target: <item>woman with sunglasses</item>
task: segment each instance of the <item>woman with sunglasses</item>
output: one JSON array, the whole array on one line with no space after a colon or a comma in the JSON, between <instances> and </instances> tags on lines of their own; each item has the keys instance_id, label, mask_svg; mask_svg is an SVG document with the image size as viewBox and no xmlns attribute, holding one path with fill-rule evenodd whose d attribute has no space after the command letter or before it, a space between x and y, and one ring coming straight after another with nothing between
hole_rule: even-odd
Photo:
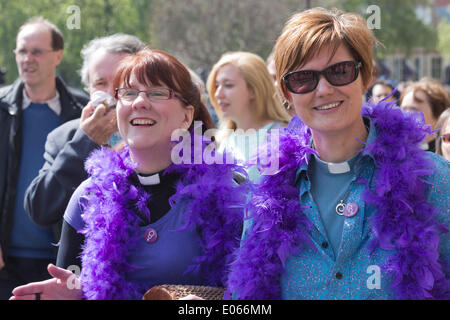
<instances>
[{"instance_id":1,"label":"woman with sunglasses","mask_svg":"<svg viewBox=\"0 0 450 320\"><path fill-rule=\"evenodd\" d=\"M237 186L232 177L240 169L232 165L213 165L184 163L176 165L172 152L174 145L171 134L178 129L194 132L194 121L200 121L204 130L212 128L212 121L201 99L199 91L192 81L189 72L176 58L162 51L146 49L123 59L112 83L116 89L118 129L126 145L123 151L117 152L106 149L94 153L85 164L90 177L74 193L64 215L64 223L57 263L60 268L49 266L49 272L54 278L47 281L15 288L13 299L141 299L146 290L155 285L180 284L224 286L227 266L230 261L230 254L239 244L242 222L241 205L245 200L245 185ZM75 283L72 272L62 269L80 265L79 255L81 259L80 285Z\"/></svg>"},{"instance_id":2,"label":"woman with sunglasses","mask_svg":"<svg viewBox=\"0 0 450 320\"><path fill-rule=\"evenodd\" d=\"M363 107L363 95L368 88L372 71L372 50L376 40L363 19L358 15L316 8L296 14L287 22L275 46L275 60L278 82L285 99L294 107L298 116L294 117L280 138L279 157L280 171L273 175L264 176L252 197L240 249L232 266L228 281L228 291L234 299L424 299L445 297L449 291L448 270L445 266L449 259L449 236L446 232L449 225L449 163L434 154L424 152L417 145L431 130L413 115L405 114L391 102L382 101L377 105Z\"/></svg>"},{"instance_id":3,"label":"woman with sunglasses","mask_svg":"<svg viewBox=\"0 0 450 320\"><path fill-rule=\"evenodd\" d=\"M450 161L450 107L448 107L440 116L436 123L436 127L438 128L436 143L436 153L442 156L447 160Z\"/></svg>"}]
</instances>

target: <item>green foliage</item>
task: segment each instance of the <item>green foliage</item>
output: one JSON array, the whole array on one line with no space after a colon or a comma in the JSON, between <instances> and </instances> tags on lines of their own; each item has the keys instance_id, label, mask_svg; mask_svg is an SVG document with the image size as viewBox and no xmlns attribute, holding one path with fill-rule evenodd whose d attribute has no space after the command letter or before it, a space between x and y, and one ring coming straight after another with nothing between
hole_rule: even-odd
<instances>
[{"instance_id":1,"label":"green foliage","mask_svg":"<svg viewBox=\"0 0 450 320\"><path fill-rule=\"evenodd\" d=\"M24 0L16 0L12 1L0 0L0 40L3 45L0 49L0 67L5 67L7 71L6 78L7 83L14 81L18 74L14 55L12 51L15 47L15 41L18 28L31 17L42 16L57 25L63 33L65 40L65 47L63 59L57 71L71 86L81 87L78 71L80 69L82 60L80 54L82 47L94 38L108 35L119 32L135 35L145 42L148 41L148 8L152 1L140 0L45 0L34 1ZM67 9L73 5L79 6L80 12L80 28L70 28L69 21L74 12Z\"/></svg>"},{"instance_id":2,"label":"green foliage","mask_svg":"<svg viewBox=\"0 0 450 320\"><path fill-rule=\"evenodd\" d=\"M423 6L430 4L425 0L402 0L398 1L384 0L342 0L342 9L349 11L358 12L367 18L369 15L365 10L371 5L377 5L380 9L380 19L381 17L380 29L372 29L377 38L384 46L383 50L377 50L380 55L393 53L397 51L410 53L413 48L420 47L428 49L435 49L437 44L437 34L432 26L424 24L417 16L414 9L419 5Z\"/></svg>"},{"instance_id":3,"label":"green foliage","mask_svg":"<svg viewBox=\"0 0 450 320\"><path fill-rule=\"evenodd\" d=\"M444 20L442 20L438 25L438 48L439 50L445 58L450 59L450 21Z\"/></svg>"},{"instance_id":4,"label":"green foliage","mask_svg":"<svg viewBox=\"0 0 450 320\"><path fill-rule=\"evenodd\" d=\"M380 7L381 28L373 30L376 36L384 45L384 49L378 51L378 56L398 51L410 52L414 47L436 48L438 41L437 32L417 18L414 9L417 5L427 5L426 0L291 0L92 0L41 0L37 1L23 0L0 0L0 67L7 68L6 81L10 84L17 76L17 69L14 56L15 40L18 28L27 20L34 16L43 16L57 25L65 36L65 49L62 62L57 71L71 86L81 87L78 71L81 65L80 51L84 45L94 38L119 32L133 34L154 47L169 51L178 57L192 68L203 67L210 68L223 52L242 50L255 52L265 59L270 52L287 18L297 11L305 9L308 2L311 6L336 7L347 11L360 12L366 19L370 16L366 11L370 5L376 5ZM450 29L448 21L440 24L439 48L450 56L449 39ZM79 6L81 12L80 29L69 29L67 23L73 13L66 10L73 5Z\"/></svg>"}]
</instances>

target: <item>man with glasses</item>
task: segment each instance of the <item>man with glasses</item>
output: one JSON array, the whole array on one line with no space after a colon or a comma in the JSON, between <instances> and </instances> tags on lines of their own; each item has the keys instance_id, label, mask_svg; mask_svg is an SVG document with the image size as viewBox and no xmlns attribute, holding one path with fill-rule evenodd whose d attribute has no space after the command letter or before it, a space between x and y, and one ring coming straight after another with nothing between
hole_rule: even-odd
<instances>
[{"instance_id":1,"label":"man with glasses","mask_svg":"<svg viewBox=\"0 0 450 320\"><path fill-rule=\"evenodd\" d=\"M62 59L64 44L63 37L57 26L40 17L31 19L20 27L16 40L15 56L20 78L11 85L0 89L0 244L0 299L9 298L12 289L19 284L46 279L46 266L55 259L55 251L52 245L55 241L52 227L39 227L31 221L24 209L23 199L26 188L37 174L43 163L44 144L48 133L59 125L80 116L82 107L88 102L87 97L82 93L66 86L62 80L56 76L56 69Z\"/></svg>"}]
</instances>

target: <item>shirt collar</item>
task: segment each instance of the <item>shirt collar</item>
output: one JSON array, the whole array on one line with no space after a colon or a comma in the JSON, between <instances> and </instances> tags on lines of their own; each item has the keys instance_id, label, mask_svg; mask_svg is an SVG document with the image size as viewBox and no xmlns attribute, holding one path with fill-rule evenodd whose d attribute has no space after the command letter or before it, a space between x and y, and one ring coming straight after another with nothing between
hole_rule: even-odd
<instances>
[{"instance_id":1,"label":"shirt collar","mask_svg":"<svg viewBox=\"0 0 450 320\"><path fill-rule=\"evenodd\" d=\"M137 174L139 181L142 185L155 185L160 184L160 178L159 173L154 174L149 176L144 176Z\"/></svg>"},{"instance_id":2,"label":"shirt collar","mask_svg":"<svg viewBox=\"0 0 450 320\"><path fill-rule=\"evenodd\" d=\"M368 127L369 128L369 132L366 144L371 144L375 142L377 133L376 134L376 129L373 123L370 118L366 117L363 117L364 122L367 128ZM297 185L299 177L302 173L303 172L307 173L308 165L311 160L312 155L309 155L308 159L307 161L302 163L302 164L298 169L296 173L296 176L295 181ZM363 157L368 156L373 159L373 156L367 150L363 150L361 153ZM312 144L312 137L308 145L311 146Z\"/></svg>"},{"instance_id":3,"label":"shirt collar","mask_svg":"<svg viewBox=\"0 0 450 320\"><path fill-rule=\"evenodd\" d=\"M60 97L59 93L56 89L56 95L52 98L44 102L41 103L43 104L47 104L51 110L52 110L58 115L62 114L61 113L61 106L59 97ZM26 92L25 88L23 88L23 98L22 109L24 110L32 104L33 102L28 96Z\"/></svg>"}]
</instances>

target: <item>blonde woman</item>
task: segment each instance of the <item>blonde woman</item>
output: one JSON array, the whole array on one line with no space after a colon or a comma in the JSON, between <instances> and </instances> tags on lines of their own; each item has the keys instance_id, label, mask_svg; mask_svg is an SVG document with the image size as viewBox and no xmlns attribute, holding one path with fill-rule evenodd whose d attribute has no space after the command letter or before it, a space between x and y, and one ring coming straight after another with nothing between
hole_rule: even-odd
<instances>
[{"instance_id":1,"label":"blonde woman","mask_svg":"<svg viewBox=\"0 0 450 320\"><path fill-rule=\"evenodd\" d=\"M238 160L248 161L265 139L264 135L272 129L286 126L291 118L284 107L263 59L255 54L247 52L230 52L224 54L213 67L207 81L207 87L211 102L220 118L219 131L216 136L220 151L225 149L233 154Z\"/></svg>"}]
</instances>

